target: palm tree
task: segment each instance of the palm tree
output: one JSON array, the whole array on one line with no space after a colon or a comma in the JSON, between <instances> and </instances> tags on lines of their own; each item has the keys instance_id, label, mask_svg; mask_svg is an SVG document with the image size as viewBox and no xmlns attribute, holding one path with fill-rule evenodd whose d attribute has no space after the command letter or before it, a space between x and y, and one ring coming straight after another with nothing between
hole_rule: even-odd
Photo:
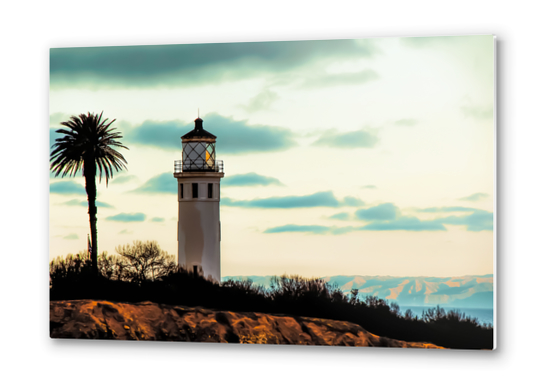
<instances>
[{"instance_id":1,"label":"palm tree","mask_svg":"<svg viewBox=\"0 0 542 384\"><path fill-rule=\"evenodd\" d=\"M56 132L65 136L56 139L50 155L51 171L55 172L55 176L75 176L76 172L81 170L85 179L85 187L88 199L89 215L92 248L91 253L92 268L96 274L98 273L97 264L97 230L96 223L97 219L96 198L97 193L96 184L96 174L98 169L100 183L103 174L107 187L109 179L113 177L113 170L118 171L126 168L127 163L122 154L116 151L113 147L128 148L116 140L121 139L122 135L110 126L115 120L107 123L108 119L102 120L103 112L98 115L89 113L72 116L69 121L60 124L70 129L60 129Z\"/></svg>"}]
</instances>

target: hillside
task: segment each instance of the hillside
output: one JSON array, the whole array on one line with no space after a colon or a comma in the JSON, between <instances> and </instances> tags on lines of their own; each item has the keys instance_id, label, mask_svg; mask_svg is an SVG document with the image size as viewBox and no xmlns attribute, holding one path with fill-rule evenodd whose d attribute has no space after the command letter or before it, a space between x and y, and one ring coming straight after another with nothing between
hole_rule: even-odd
<instances>
[{"instance_id":1,"label":"hillside","mask_svg":"<svg viewBox=\"0 0 542 384\"><path fill-rule=\"evenodd\" d=\"M338 286L344 293L348 293L353 289L358 289L361 296L370 295L378 296L379 298L397 302L401 306L426 306L433 307L437 305L444 307L469 308L493 308L493 275L483 275L452 277L401 277L383 276L340 275L320 277L325 281ZM256 284L266 287L270 286L272 276L226 276L221 280L251 280Z\"/></svg>"},{"instance_id":2,"label":"hillside","mask_svg":"<svg viewBox=\"0 0 542 384\"><path fill-rule=\"evenodd\" d=\"M73 300L69 301L51 301L50 306L50 338L116 339L121 340L147 340L261 344L279 344L359 346L444 349L433 344L418 342L406 342L377 336L368 332L358 325L348 322L302 317L271 315L259 313L219 311L197 308L164 305L148 302L133 304L86 300Z\"/></svg>"}]
</instances>

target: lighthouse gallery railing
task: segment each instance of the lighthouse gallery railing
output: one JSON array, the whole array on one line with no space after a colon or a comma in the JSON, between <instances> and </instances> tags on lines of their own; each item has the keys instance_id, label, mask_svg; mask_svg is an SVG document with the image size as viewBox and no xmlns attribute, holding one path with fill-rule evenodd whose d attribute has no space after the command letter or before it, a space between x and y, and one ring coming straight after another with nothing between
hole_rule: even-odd
<instances>
[{"instance_id":1,"label":"lighthouse gallery railing","mask_svg":"<svg viewBox=\"0 0 542 384\"><path fill-rule=\"evenodd\" d=\"M191 172L223 172L223 160L207 161L200 159L196 160L188 160L184 162L181 160L174 160L174 173Z\"/></svg>"}]
</instances>

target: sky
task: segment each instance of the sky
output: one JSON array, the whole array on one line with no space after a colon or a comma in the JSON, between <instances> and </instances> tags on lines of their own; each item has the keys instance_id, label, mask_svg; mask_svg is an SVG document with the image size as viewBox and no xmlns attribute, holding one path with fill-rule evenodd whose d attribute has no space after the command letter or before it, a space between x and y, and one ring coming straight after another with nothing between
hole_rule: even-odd
<instances>
[{"instance_id":1,"label":"sky","mask_svg":"<svg viewBox=\"0 0 542 384\"><path fill-rule=\"evenodd\" d=\"M493 241L494 174L494 38L488 35L472 36L171 45L73 48L53 48L50 52L50 138L53 143L61 122L81 113L102 113L121 133L128 170L115 174L109 185L98 183L98 249L115 255L115 247L137 240L155 240L169 253L177 256L177 187L173 172L174 161L182 158L180 137L192 129L199 110L205 129L217 136L216 158L224 161L225 177L221 180L222 275L255 275L298 274L309 277L336 275L453 276L492 274L494 270ZM58 178L50 174L50 258L85 250L89 225L83 176Z\"/></svg>"}]
</instances>

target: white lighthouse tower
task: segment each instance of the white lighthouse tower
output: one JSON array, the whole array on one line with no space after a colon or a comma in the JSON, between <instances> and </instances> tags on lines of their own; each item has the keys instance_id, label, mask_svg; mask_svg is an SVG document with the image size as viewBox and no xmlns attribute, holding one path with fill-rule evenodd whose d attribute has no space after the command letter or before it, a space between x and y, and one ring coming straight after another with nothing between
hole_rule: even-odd
<instances>
[{"instance_id":1,"label":"white lighthouse tower","mask_svg":"<svg viewBox=\"0 0 542 384\"><path fill-rule=\"evenodd\" d=\"M174 177L178 180L178 264L183 265L191 272L220 281L221 277L220 245L221 231L219 210L220 196L220 179L224 177L222 160L216 160L215 146L217 137L203 129L203 120L198 117L195 121L195 128L182 137L182 160L175 161Z\"/></svg>"}]
</instances>

